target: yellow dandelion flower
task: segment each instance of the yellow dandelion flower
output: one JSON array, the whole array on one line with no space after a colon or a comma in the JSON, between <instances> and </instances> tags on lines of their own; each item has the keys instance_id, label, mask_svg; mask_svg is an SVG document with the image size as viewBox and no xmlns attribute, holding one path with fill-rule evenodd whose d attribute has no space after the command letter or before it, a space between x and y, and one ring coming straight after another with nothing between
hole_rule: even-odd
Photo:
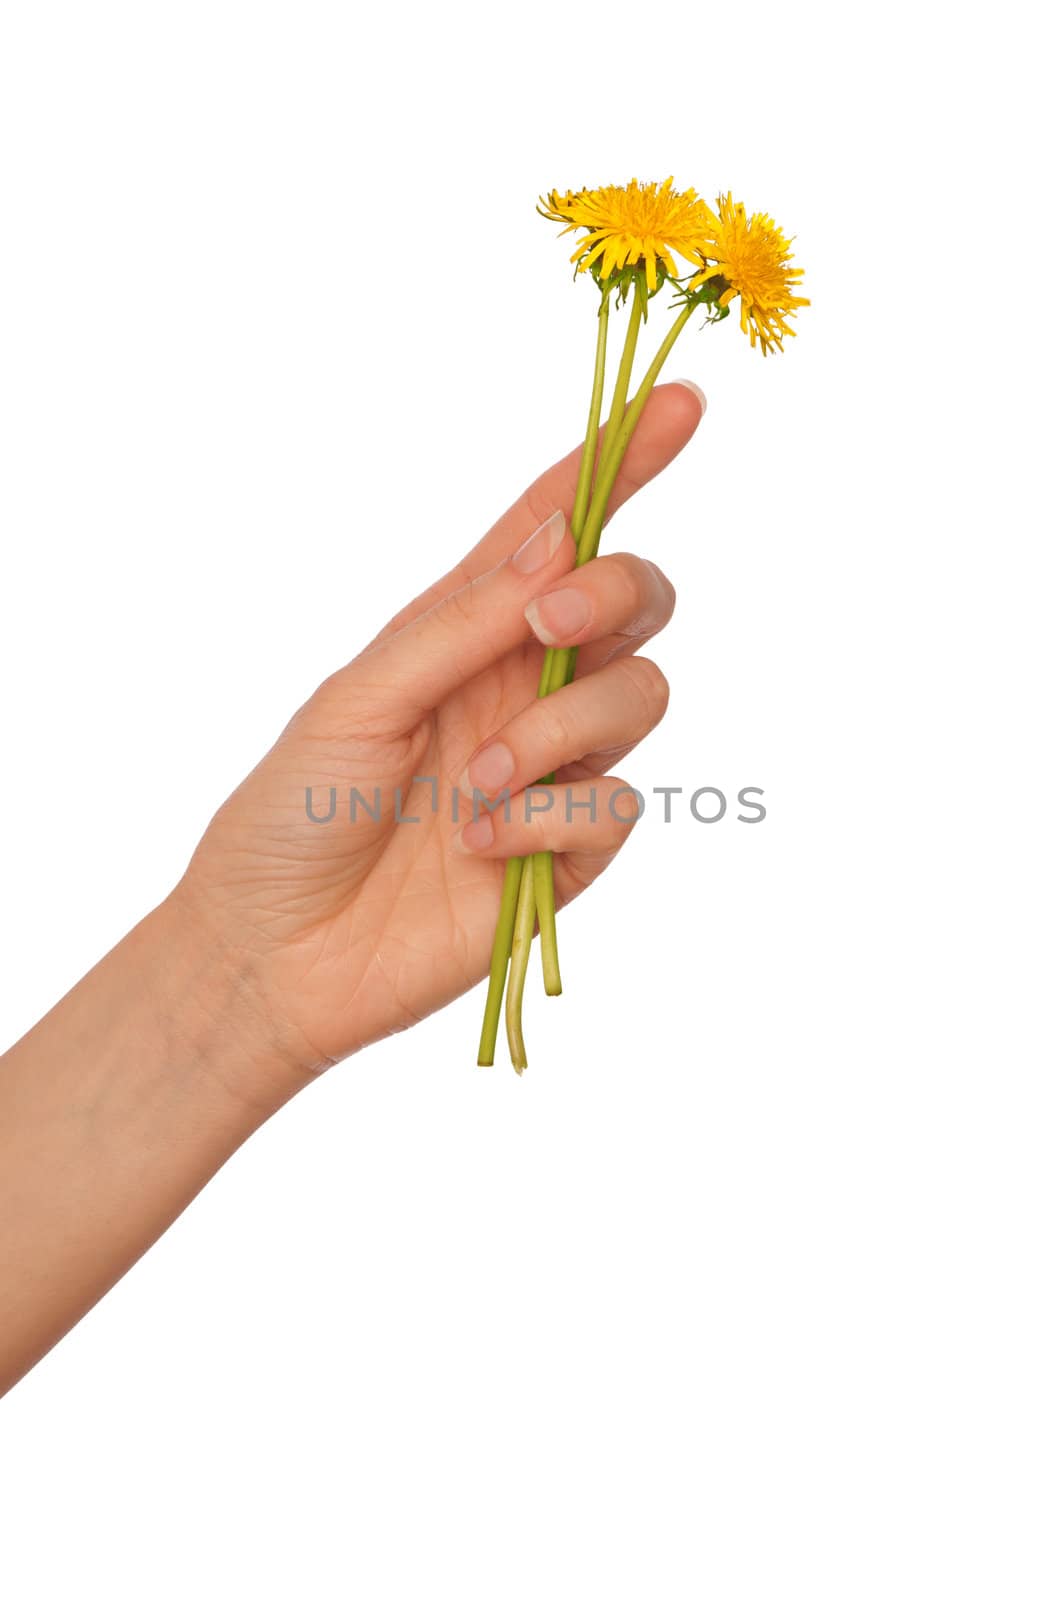
<instances>
[{"instance_id":1,"label":"yellow dandelion flower","mask_svg":"<svg viewBox=\"0 0 1063 1600\"><path fill-rule=\"evenodd\" d=\"M631 182L625 187L611 186L562 194L555 190L540 200L540 213L549 219L563 223L562 234L582 227L589 230L570 259L583 271L595 265L603 281L626 266L645 265L648 289L652 293L658 288L658 261L672 277L678 275L673 252L699 267L715 220L709 208L693 189L676 193L671 176L663 184Z\"/></svg>"},{"instance_id":2,"label":"yellow dandelion flower","mask_svg":"<svg viewBox=\"0 0 1063 1600\"><path fill-rule=\"evenodd\" d=\"M724 276L728 286L718 300L723 308L736 296L740 296L741 326L754 348L759 340L764 356L770 348L782 351L782 337L795 335L785 319L797 309L811 302L792 293L804 271L790 266L790 240L785 237L772 219L760 212L748 217L743 204L735 204L730 193L718 199L718 215L711 215L708 243L703 247L704 263L688 287L693 290L710 278Z\"/></svg>"}]
</instances>

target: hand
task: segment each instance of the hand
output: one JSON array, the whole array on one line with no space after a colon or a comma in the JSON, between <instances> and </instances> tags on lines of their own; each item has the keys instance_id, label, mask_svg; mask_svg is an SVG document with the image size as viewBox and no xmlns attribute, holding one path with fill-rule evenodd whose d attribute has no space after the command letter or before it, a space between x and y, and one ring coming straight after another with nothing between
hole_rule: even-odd
<instances>
[{"instance_id":1,"label":"hand","mask_svg":"<svg viewBox=\"0 0 1063 1600\"><path fill-rule=\"evenodd\" d=\"M404 1028L474 985L487 973L505 857L554 850L558 905L571 900L604 869L631 830L622 803L608 804L621 780L600 778L660 721L668 699L667 683L656 665L635 653L671 616L675 592L656 565L633 555L607 554L574 573L575 546L567 527L579 460L578 450L543 474L455 568L405 608L361 654L327 680L290 722L273 749L215 816L173 898L210 931L212 944L254 979L254 988L279 1048L303 1071L317 1071L372 1040ZM653 392L614 490L611 511L656 475L688 441L700 420L701 403L688 386L672 383ZM526 819L521 790L552 769L578 800L596 788L597 815L559 804ZM542 701L535 696L544 644L580 645L576 682ZM508 823L500 810L473 823L472 800L462 798L458 823L451 814L452 788L473 784L487 795L505 788L513 795ZM352 788L371 806L380 790L380 820L348 814ZM335 816L317 825L307 815L306 790L312 790L315 814L326 817L336 790Z\"/></svg>"},{"instance_id":2,"label":"hand","mask_svg":"<svg viewBox=\"0 0 1063 1600\"><path fill-rule=\"evenodd\" d=\"M652 563L622 554L602 557L573 573L574 545L564 525L578 470L575 453L539 479L458 567L410 605L358 658L323 684L212 822L179 886L86 975L0 1062L0 1393L48 1349L162 1232L239 1144L305 1084L309 1075L379 1036L406 1026L476 982L487 970L505 856L554 849L559 902L572 898L603 868L630 831L607 807L618 780L600 778L662 715L668 691L657 667L633 654L671 615L672 588ZM701 405L689 388L673 384L656 391L644 412L613 496L618 505L670 461L696 429ZM599 789L598 821L560 806L525 823L519 791L551 768L583 794L592 780ZM473 823L470 800L453 822L449 791L466 771L478 788L513 790L511 819ZM542 642L580 644L581 677L543 702L536 699ZM380 787L380 821L347 821L347 792L354 787L371 803ZM307 787L321 806L336 787L336 818L320 827L306 817ZM512 773L499 764L498 746L511 752ZM437 809L429 787L417 777L436 778Z\"/></svg>"}]
</instances>

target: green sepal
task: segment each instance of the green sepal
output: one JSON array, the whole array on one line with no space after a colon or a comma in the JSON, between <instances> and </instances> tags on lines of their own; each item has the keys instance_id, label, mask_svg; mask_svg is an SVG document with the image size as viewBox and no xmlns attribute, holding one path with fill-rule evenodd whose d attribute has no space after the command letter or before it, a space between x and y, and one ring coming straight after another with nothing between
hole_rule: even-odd
<instances>
[{"instance_id":1,"label":"green sepal","mask_svg":"<svg viewBox=\"0 0 1063 1600\"><path fill-rule=\"evenodd\" d=\"M685 302L693 306L704 306L708 313L707 324L722 321L729 315L730 305L724 306L719 305L720 298L730 287L727 279L721 274L716 274L703 282L696 289L692 289L683 281L676 279L671 280L677 296L672 303L675 307Z\"/></svg>"},{"instance_id":2,"label":"green sepal","mask_svg":"<svg viewBox=\"0 0 1063 1600\"><path fill-rule=\"evenodd\" d=\"M658 258L658 279L656 287L651 292L648 287L645 266L640 262L613 271L607 279L602 277L600 269L600 260L592 263L588 270L604 293L616 293L616 309L626 303L629 292L634 288L643 321L648 321L648 302L670 281L665 264Z\"/></svg>"}]
</instances>

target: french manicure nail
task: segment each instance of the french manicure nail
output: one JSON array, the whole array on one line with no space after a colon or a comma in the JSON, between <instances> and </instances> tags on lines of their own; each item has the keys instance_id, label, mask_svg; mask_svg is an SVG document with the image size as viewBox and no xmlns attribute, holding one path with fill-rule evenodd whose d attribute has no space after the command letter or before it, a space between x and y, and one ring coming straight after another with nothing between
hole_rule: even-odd
<instances>
[{"instance_id":1,"label":"french manicure nail","mask_svg":"<svg viewBox=\"0 0 1063 1600\"><path fill-rule=\"evenodd\" d=\"M542 569L549 561L557 550L565 531L565 519L563 511L557 510L517 549L511 558L514 568L522 575L530 575Z\"/></svg>"},{"instance_id":2,"label":"french manicure nail","mask_svg":"<svg viewBox=\"0 0 1063 1600\"><path fill-rule=\"evenodd\" d=\"M462 849L473 852L486 848L492 843L494 834L492 817L484 816L466 824L458 836L458 841Z\"/></svg>"},{"instance_id":3,"label":"french manicure nail","mask_svg":"<svg viewBox=\"0 0 1063 1600\"><path fill-rule=\"evenodd\" d=\"M673 380L693 393L700 404L702 417L705 414L708 402L705 394L701 388L692 380L683 378Z\"/></svg>"},{"instance_id":4,"label":"french manicure nail","mask_svg":"<svg viewBox=\"0 0 1063 1600\"><path fill-rule=\"evenodd\" d=\"M525 609L525 616L538 639L547 646L556 645L577 635L590 619L590 602L582 591L575 588L562 588L531 602Z\"/></svg>"}]
</instances>

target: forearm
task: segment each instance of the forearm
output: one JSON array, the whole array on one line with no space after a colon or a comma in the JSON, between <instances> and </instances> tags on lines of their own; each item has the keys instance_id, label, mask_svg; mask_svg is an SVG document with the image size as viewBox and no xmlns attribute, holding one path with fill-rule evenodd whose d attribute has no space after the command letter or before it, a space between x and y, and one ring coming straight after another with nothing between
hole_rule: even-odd
<instances>
[{"instance_id":1,"label":"forearm","mask_svg":"<svg viewBox=\"0 0 1063 1600\"><path fill-rule=\"evenodd\" d=\"M307 1080L273 1037L252 967L217 946L175 897L153 911L0 1061L0 1394L12 1384L95 1303L167 1227L243 1141Z\"/></svg>"}]
</instances>

